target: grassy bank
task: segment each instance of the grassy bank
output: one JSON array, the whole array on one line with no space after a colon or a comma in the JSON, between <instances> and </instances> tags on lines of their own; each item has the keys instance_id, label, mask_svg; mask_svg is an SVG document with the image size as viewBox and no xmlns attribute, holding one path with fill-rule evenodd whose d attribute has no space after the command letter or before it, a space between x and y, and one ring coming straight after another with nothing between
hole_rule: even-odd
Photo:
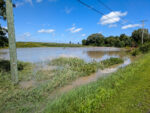
<instances>
[{"instance_id":1,"label":"grassy bank","mask_svg":"<svg viewBox=\"0 0 150 113\"><path fill-rule=\"evenodd\" d=\"M71 91L48 104L45 110L45 113L148 113L150 110L150 57L150 53L143 56L137 61L130 65L125 68L121 69L115 73L112 74L112 75L105 78L102 78L96 82L90 84Z\"/></svg>"},{"instance_id":2,"label":"grassy bank","mask_svg":"<svg viewBox=\"0 0 150 113\"><path fill-rule=\"evenodd\" d=\"M21 48L32 47L82 47L82 45L78 44L73 44L59 43L49 43L35 42L17 42L16 44L17 48Z\"/></svg>"},{"instance_id":3,"label":"grassy bank","mask_svg":"<svg viewBox=\"0 0 150 113\"><path fill-rule=\"evenodd\" d=\"M87 76L97 71L98 67L99 68L105 67L105 63L101 64L103 63L97 62L87 63L83 60L76 58L57 58L59 59L55 59L49 63L48 62L47 68L43 67L42 68L36 65L26 64L28 65L23 65L23 67L19 72L19 84L14 86L11 82L10 69L5 70L6 67L10 67L8 61L5 65L5 69L4 67L0 67L2 71L0 73L0 109L1 113L26 113L37 112L42 109L44 104L49 102L48 101L49 95L57 88L61 87L65 85L79 77L83 76ZM118 63L119 62L115 62L111 65Z\"/></svg>"}]
</instances>

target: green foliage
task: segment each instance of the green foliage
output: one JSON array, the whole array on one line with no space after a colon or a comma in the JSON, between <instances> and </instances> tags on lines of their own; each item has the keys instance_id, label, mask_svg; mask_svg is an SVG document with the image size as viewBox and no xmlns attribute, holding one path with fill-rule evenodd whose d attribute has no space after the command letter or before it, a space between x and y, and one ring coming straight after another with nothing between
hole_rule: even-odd
<instances>
[{"instance_id":1,"label":"green foliage","mask_svg":"<svg viewBox=\"0 0 150 113\"><path fill-rule=\"evenodd\" d=\"M84 45L88 45L99 46L103 46L104 44L104 36L102 34L96 33L97 34L93 34L89 36L88 36L87 40L83 40L82 43Z\"/></svg>"},{"instance_id":2,"label":"green foliage","mask_svg":"<svg viewBox=\"0 0 150 113\"><path fill-rule=\"evenodd\" d=\"M82 40L82 45L87 45L87 43L85 39Z\"/></svg>"},{"instance_id":3,"label":"green foliage","mask_svg":"<svg viewBox=\"0 0 150 113\"><path fill-rule=\"evenodd\" d=\"M106 38L105 39L105 45L109 47L113 47L117 46L118 47L118 45L117 45L119 40L119 38L118 37L110 36Z\"/></svg>"},{"instance_id":4,"label":"green foliage","mask_svg":"<svg viewBox=\"0 0 150 113\"><path fill-rule=\"evenodd\" d=\"M146 43L142 45L139 47L139 49L142 53L146 53L150 51L150 43Z\"/></svg>"},{"instance_id":5,"label":"green foliage","mask_svg":"<svg viewBox=\"0 0 150 113\"><path fill-rule=\"evenodd\" d=\"M7 47L8 45L8 39L6 35L7 33L7 29L3 28L0 23L0 48L3 47ZM6 20L6 5L4 0L0 0L0 19Z\"/></svg>"},{"instance_id":6,"label":"green foliage","mask_svg":"<svg viewBox=\"0 0 150 113\"><path fill-rule=\"evenodd\" d=\"M124 34L121 34L119 38L122 43L123 43L125 44L120 44L124 47L131 46L131 38Z\"/></svg>"},{"instance_id":7,"label":"green foliage","mask_svg":"<svg viewBox=\"0 0 150 113\"><path fill-rule=\"evenodd\" d=\"M136 56L140 54L141 53L148 53L150 50L150 43L146 43L137 48L131 51L131 55L134 56Z\"/></svg>"},{"instance_id":8,"label":"green foliage","mask_svg":"<svg viewBox=\"0 0 150 113\"><path fill-rule=\"evenodd\" d=\"M103 68L102 64L97 62L87 63L83 60L76 58L59 58L51 61L48 66L52 67L50 66L58 67L53 70L45 70L34 68L34 64L31 68L23 68L23 70L19 71L19 79L20 83L18 85L14 86L11 82L11 77L9 71L7 72L0 72L0 109L1 113L9 112L16 113L26 113L26 112L30 113L42 111L45 106L52 97L51 98L51 93L56 90L56 89L65 85L81 76L87 76L97 71L98 68ZM26 88L21 87L20 84L22 82L27 82L27 86L29 84L28 81L32 81L36 82L31 87L26 89ZM24 66L27 67L31 67L28 65ZM103 90L99 92L103 93ZM9 65L7 64L6 68Z\"/></svg>"},{"instance_id":9,"label":"green foliage","mask_svg":"<svg viewBox=\"0 0 150 113\"><path fill-rule=\"evenodd\" d=\"M132 32L132 36L130 37L124 34L122 34L119 36L113 36L105 37L101 34L95 33L97 34L93 34L87 37L89 38L82 40L82 45L100 46L115 47L131 47L140 46L142 38L142 34L143 30L141 29L137 29L139 30L136 30ZM143 39L144 43L149 42L150 42L150 37L149 39L150 33L149 35L148 29L144 29L144 33L143 37L144 37Z\"/></svg>"},{"instance_id":10,"label":"green foliage","mask_svg":"<svg viewBox=\"0 0 150 113\"><path fill-rule=\"evenodd\" d=\"M0 60L0 72L9 72L10 70L10 61L6 60ZM18 65L18 70L23 70L29 63L20 62L19 60Z\"/></svg>"},{"instance_id":11,"label":"green foliage","mask_svg":"<svg viewBox=\"0 0 150 113\"><path fill-rule=\"evenodd\" d=\"M135 46L139 46L141 44L142 40L142 35L143 29L139 29L137 30L136 30L132 32L132 36L131 36L133 41L135 45ZM149 34L148 29L144 29L143 40L143 42L147 42L150 41L149 36Z\"/></svg>"},{"instance_id":12,"label":"green foliage","mask_svg":"<svg viewBox=\"0 0 150 113\"><path fill-rule=\"evenodd\" d=\"M149 111L150 99L150 94L149 96L150 90L150 84L149 79L150 81L150 74L149 76L150 70L150 54L143 56L139 61L137 61L130 65L125 68L123 68L109 76L100 79L96 82L90 84L73 90L64 95L61 96L52 101L50 101L45 110L44 113L142 113L147 112Z\"/></svg>"},{"instance_id":13,"label":"green foliage","mask_svg":"<svg viewBox=\"0 0 150 113\"><path fill-rule=\"evenodd\" d=\"M2 27L0 23L0 48L7 47L8 47L8 39L6 35L7 33L7 29ZM6 0L0 0L0 19L4 20L8 19L6 17ZM15 4L13 4L13 7L15 7Z\"/></svg>"},{"instance_id":14,"label":"green foliage","mask_svg":"<svg viewBox=\"0 0 150 113\"><path fill-rule=\"evenodd\" d=\"M7 29L1 27L1 24L0 27L0 48L3 47L7 47L8 45L8 39L6 35L7 33Z\"/></svg>"},{"instance_id":15,"label":"green foliage","mask_svg":"<svg viewBox=\"0 0 150 113\"><path fill-rule=\"evenodd\" d=\"M0 19L4 19L5 21L6 17L6 7L5 0L0 0Z\"/></svg>"},{"instance_id":16,"label":"green foliage","mask_svg":"<svg viewBox=\"0 0 150 113\"><path fill-rule=\"evenodd\" d=\"M0 19L6 20L6 0L0 0ZM15 4L13 4L13 7L15 7Z\"/></svg>"},{"instance_id":17,"label":"green foliage","mask_svg":"<svg viewBox=\"0 0 150 113\"><path fill-rule=\"evenodd\" d=\"M120 37L116 36L115 37L113 36L105 37L101 34L100 34L96 33L98 34L93 34L88 37L86 41L85 38L83 41L82 39L82 44L85 45L100 46L115 47L122 47L131 46L131 38L125 35L126 34L121 34Z\"/></svg>"},{"instance_id":18,"label":"green foliage","mask_svg":"<svg viewBox=\"0 0 150 113\"><path fill-rule=\"evenodd\" d=\"M52 60L50 64L52 65L63 66L64 68L68 68L69 69L73 72L79 73L77 74L81 76L86 76L97 71L98 68L96 62L88 63L87 64L84 60L77 58L68 58L63 57L56 59Z\"/></svg>"},{"instance_id":19,"label":"green foliage","mask_svg":"<svg viewBox=\"0 0 150 113\"><path fill-rule=\"evenodd\" d=\"M112 58L101 61L102 64L105 68L111 66L115 64L119 64L124 62L123 59L119 58L115 58L111 57Z\"/></svg>"},{"instance_id":20,"label":"green foliage","mask_svg":"<svg viewBox=\"0 0 150 113\"><path fill-rule=\"evenodd\" d=\"M135 49L131 51L131 55L133 56L137 56L139 53L140 52L139 49Z\"/></svg>"}]
</instances>

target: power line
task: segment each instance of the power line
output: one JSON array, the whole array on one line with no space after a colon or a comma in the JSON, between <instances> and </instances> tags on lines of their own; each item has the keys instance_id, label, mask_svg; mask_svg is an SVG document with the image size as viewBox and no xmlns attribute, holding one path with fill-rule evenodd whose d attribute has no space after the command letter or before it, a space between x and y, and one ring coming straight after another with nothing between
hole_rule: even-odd
<instances>
[{"instance_id":1,"label":"power line","mask_svg":"<svg viewBox=\"0 0 150 113\"><path fill-rule=\"evenodd\" d=\"M80 0L77 0L78 2L92 10L108 18L109 19L110 19L114 20L114 19L106 15L102 12L89 5L85 3ZM118 24L119 22L122 26L123 24L122 23L118 21ZM117 20L115 20L115 21L116 21Z\"/></svg>"},{"instance_id":2,"label":"power line","mask_svg":"<svg viewBox=\"0 0 150 113\"><path fill-rule=\"evenodd\" d=\"M96 12L102 15L103 15L105 14L100 11L85 3L80 0L77 0L78 2L87 7L90 9L91 9Z\"/></svg>"},{"instance_id":3,"label":"power line","mask_svg":"<svg viewBox=\"0 0 150 113\"><path fill-rule=\"evenodd\" d=\"M96 0L106 8L111 11L113 11L110 7L105 4L100 0Z\"/></svg>"},{"instance_id":4,"label":"power line","mask_svg":"<svg viewBox=\"0 0 150 113\"><path fill-rule=\"evenodd\" d=\"M100 0L96 0L106 8L111 11L113 11L117 16L118 14L116 12L115 13L113 9L112 9L107 5ZM121 18L122 20L126 21L128 20L126 20L123 18ZM129 23L132 24L132 22ZM128 22L129 22L130 21L128 21Z\"/></svg>"}]
</instances>

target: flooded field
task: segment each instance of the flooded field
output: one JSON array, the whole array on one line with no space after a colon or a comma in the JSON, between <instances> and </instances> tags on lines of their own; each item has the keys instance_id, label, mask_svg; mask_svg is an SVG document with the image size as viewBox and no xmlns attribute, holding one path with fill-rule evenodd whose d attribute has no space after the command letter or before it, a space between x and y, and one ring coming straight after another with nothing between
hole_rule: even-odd
<instances>
[{"instance_id":1,"label":"flooded field","mask_svg":"<svg viewBox=\"0 0 150 113\"><path fill-rule=\"evenodd\" d=\"M119 48L107 47L73 47L72 48L68 47L64 48L65 47L42 47L38 48L18 48L17 51L17 56L19 61L31 62L33 63L40 62L48 60L51 60L60 57L77 57L83 59L88 62L92 61L93 60L99 61L107 59L111 57L118 57L130 60L126 53L120 49ZM0 58L3 59L9 59L9 50L7 49L1 49L0 52Z\"/></svg>"}]
</instances>

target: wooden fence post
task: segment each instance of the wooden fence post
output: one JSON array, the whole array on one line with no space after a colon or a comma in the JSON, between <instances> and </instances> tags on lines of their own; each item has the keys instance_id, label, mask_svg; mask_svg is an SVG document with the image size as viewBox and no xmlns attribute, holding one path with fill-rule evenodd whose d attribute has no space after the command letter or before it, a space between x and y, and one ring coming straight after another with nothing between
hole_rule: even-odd
<instances>
[{"instance_id":1,"label":"wooden fence post","mask_svg":"<svg viewBox=\"0 0 150 113\"><path fill-rule=\"evenodd\" d=\"M16 45L15 34L14 23L13 8L12 4L12 0L6 0L6 11L7 21L8 31L9 43L9 47L10 61L11 73L12 81L15 83L19 82L18 81L18 73L17 60Z\"/></svg>"}]
</instances>

